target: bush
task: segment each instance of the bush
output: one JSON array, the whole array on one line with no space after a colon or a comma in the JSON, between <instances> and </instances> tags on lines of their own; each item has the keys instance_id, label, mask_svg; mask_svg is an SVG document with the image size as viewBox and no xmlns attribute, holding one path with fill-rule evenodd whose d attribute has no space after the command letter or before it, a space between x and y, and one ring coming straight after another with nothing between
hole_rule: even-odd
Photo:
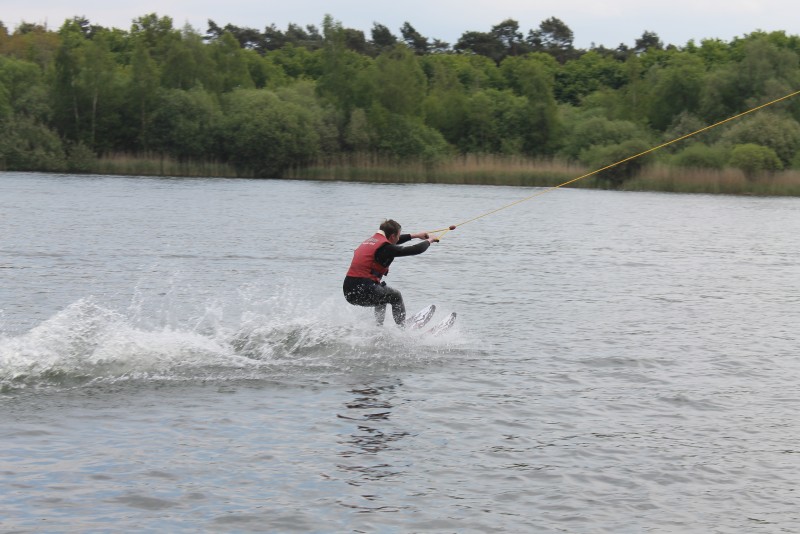
<instances>
[{"instance_id":1,"label":"bush","mask_svg":"<svg viewBox=\"0 0 800 534\"><path fill-rule=\"evenodd\" d=\"M0 168L8 170L33 171L63 171L66 167L65 155L61 141L57 134L44 125L30 118L24 117L16 117L0 122Z\"/></svg>"},{"instance_id":2,"label":"bush","mask_svg":"<svg viewBox=\"0 0 800 534\"><path fill-rule=\"evenodd\" d=\"M800 151L798 151L794 156L791 162L791 168L795 170L800 170Z\"/></svg>"},{"instance_id":3,"label":"bush","mask_svg":"<svg viewBox=\"0 0 800 534\"><path fill-rule=\"evenodd\" d=\"M82 173L91 172L95 165L97 159L95 154L86 144L80 143L69 144L67 148L66 161L66 168L68 172Z\"/></svg>"},{"instance_id":4,"label":"bush","mask_svg":"<svg viewBox=\"0 0 800 534\"><path fill-rule=\"evenodd\" d=\"M773 149L760 145L749 143L734 146L730 156L729 164L733 167L741 169L747 178L751 180L765 174L768 174L783 168L782 163Z\"/></svg>"},{"instance_id":5,"label":"bush","mask_svg":"<svg viewBox=\"0 0 800 534\"><path fill-rule=\"evenodd\" d=\"M693 143L673 156L671 160L672 164L679 167L690 168L715 169L720 169L724 168L729 158L728 152L724 147L708 146L702 143Z\"/></svg>"},{"instance_id":6,"label":"bush","mask_svg":"<svg viewBox=\"0 0 800 534\"><path fill-rule=\"evenodd\" d=\"M731 145L742 145L749 144L760 145L772 149L783 165L788 165L794 155L800 148L800 124L790 116L773 112L764 112L756 116L750 117L732 126L722 137L723 141Z\"/></svg>"},{"instance_id":7,"label":"bush","mask_svg":"<svg viewBox=\"0 0 800 534\"><path fill-rule=\"evenodd\" d=\"M650 149L648 144L640 140L630 140L618 144L593 146L581 153L580 161L594 170L603 168ZM598 179L606 181L613 187L618 187L626 180L637 174L648 160L649 156L640 156L605 170L597 175Z\"/></svg>"},{"instance_id":8,"label":"bush","mask_svg":"<svg viewBox=\"0 0 800 534\"><path fill-rule=\"evenodd\" d=\"M642 138L645 134L639 126L632 122L620 120L610 120L603 117L591 117L587 119L578 116L573 118L579 121L575 124L568 126L566 134L566 142L560 153L568 158L578 158L583 159L582 153L597 146L611 146L617 144L622 144L630 140Z\"/></svg>"}]
</instances>

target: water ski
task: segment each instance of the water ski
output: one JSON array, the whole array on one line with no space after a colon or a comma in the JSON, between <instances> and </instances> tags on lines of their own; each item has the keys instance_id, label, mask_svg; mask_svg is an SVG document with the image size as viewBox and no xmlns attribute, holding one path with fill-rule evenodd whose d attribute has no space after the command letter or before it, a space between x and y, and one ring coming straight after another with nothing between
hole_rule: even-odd
<instances>
[{"instance_id":1,"label":"water ski","mask_svg":"<svg viewBox=\"0 0 800 534\"><path fill-rule=\"evenodd\" d=\"M427 332L430 335L438 335L448 330L454 324L457 314L453 312L442 321L436 325Z\"/></svg>"},{"instance_id":2,"label":"water ski","mask_svg":"<svg viewBox=\"0 0 800 534\"><path fill-rule=\"evenodd\" d=\"M435 305L431 304L406 320L406 326L411 330L419 329L425 326L431 319L436 309Z\"/></svg>"}]
</instances>

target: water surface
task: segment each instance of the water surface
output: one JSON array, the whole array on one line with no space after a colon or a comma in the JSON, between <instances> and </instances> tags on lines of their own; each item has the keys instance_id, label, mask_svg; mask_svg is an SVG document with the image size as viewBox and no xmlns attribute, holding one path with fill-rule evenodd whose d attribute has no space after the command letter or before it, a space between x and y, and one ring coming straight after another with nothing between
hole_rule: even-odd
<instances>
[{"instance_id":1,"label":"water surface","mask_svg":"<svg viewBox=\"0 0 800 534\"><path fill-rule=\"evenodd\" d=\"M411 311L435 302L439 316L458 311L457 327L438 338L371 326L371 310L349 307L341 296L341 281L355 246L386 217L397 218L409 233L454 224L532 194L529 188L437 185L386 185L259 180L171 179L0 173L0 523L4 531L90 532L111 530L340 532L796 532L800 527L797 498L800 383L796 328L800 301L800 265L795 248L800 229L800 199L559 190L460 227L420 257L397 259L387 282L402 290Z\"/></svg>"}]
</instances>

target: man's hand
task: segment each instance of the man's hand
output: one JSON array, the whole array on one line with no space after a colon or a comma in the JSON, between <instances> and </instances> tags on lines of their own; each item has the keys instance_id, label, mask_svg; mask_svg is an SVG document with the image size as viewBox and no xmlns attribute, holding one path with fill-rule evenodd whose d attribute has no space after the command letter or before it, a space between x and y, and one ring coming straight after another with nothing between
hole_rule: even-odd
<instances>
[{"instance_id":1,"label":"man's hand","mask_svg":"<svg viewBox=\"0 0 800 534\"><path fill-rule=\"evenodd\" d=\"M420 232L415 234L410 234L411 238L422 239L429 239L429 234L426 232Z\"/></svg>"}]
</instances>

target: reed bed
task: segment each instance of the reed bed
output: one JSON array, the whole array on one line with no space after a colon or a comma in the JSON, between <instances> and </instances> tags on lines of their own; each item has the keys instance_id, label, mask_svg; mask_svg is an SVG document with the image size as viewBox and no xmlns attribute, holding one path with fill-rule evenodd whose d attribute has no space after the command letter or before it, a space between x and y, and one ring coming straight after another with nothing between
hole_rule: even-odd
<instances>
[{"instance_id":1,"label":"reed bed","mask_svg":"<svg viewBox=\"0 0 800 534\"><path fill-rule=\"evenodd\" d=\"M421 183L539 186L554 186L587 172L583 167L552 159L536 159L514 156L480 155L472 154L454 157L434 163L419 161L402 162L367 154L358 154L325 159L305 167L293 169L286 174L286 178L368 182Z\"/></svg>"},{"instance_id":2,"label":"reed bed","mask_svg":"<svg viewBox=\"0 0 800 534\"><path fill-rule=\"evenodd\" d=\"M553 187L586 174L592 170L578 164L552 158L529 158L514 156L467 154L453 157L433 163L420 160L401 161L372 154L351 154L326 158L306 166L300 166L287 170L282 177L287 179L387 183L422 183L484 185L505 185L535 187ZM790 170L750 179L739 169L692 169L673 167L657 163L643 169L638 175L624 182L620 189L627 190L693 193L777 196L800 196L800 171ZM233 165L214 161L182 160L156 154L113 153L93 160L88 171L97 174L205 177L258 177L236 169ZM609 188L610 184L600 175L593 175L568 185L572 188Z\"/></svg>"},{"instance_id":3,"label":"reed bed","mask_svg":"<svg viewBox=\"0 0 800 534\"><path fill-rule=\"evenodd\" d=\"M136 155L124 153L113 153L99 157L90 164L90 172L96 174L140 175L147 176L174 176L197 177L251 177L237 171L232 165L213 161L181 160L168 156L153 154Z\"/></svg>"},{"instance_id":4,"label":"reed bed","mask_svg":"<svg viewBox=\"0 0 800 534\"><path fill-rule=\"evenodd\" d=\"M423 162L396 162L376 156L360 154L327 159L305 167L293 169L287 173L286 178L364 182L422 183L504 185L539 187L553 187L591 172L586 167L556 159L528 158L516 156L481 155L462 155L432 164ZM790 170L748 179L741 170L730 168L720 170L680 168L657 163L643 169L637 176L625 181L619 189L628 190L691 193L779 196L800 196L800 171ZM601 175L587 177L567 186L573 188L611 188Z\"/></svg>"},{"instance_id":5,"label":"reed bed","mask_svg":"<svg viewBox=\"0 0 800 534\"><path fill-rule=\"evenodd\" d=\"M737 169L729 168L720 170L708 169L691 169L670 167L663 165L655 165L647 168L636 177L624 183L622 189L629 190L693 193L773 196L800 196L800 171L791 170L760 176L753 179L747 178L743 172Z\"/></svg>"}]
</instances>

